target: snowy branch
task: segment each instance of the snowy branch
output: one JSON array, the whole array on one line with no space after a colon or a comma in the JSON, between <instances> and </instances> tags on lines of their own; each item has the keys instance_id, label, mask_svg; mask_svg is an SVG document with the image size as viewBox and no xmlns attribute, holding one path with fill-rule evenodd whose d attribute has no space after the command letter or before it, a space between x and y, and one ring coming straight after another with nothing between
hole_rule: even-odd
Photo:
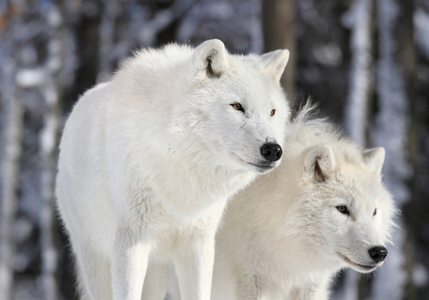
<instances>
[{"instance_id":1,"label":"snowy branch","mask_svg":"<svg viewBox=\"0 0 429 300\"><path fill-rule=\"evenodd\" d=\"M170 8L162 10L155 15L152 19L146 22L144 26L141 30L138 36L139 42L143 45L154 45L157 34L166 28L170 25L188 10L190 9L195 2L195 0L184 0L182 1L176 1Z\"/></svg>"},{"instance_id":2,"label":"snowy branch","mask_svg":"<svg viewBox=\"0 0 429 300\"><path fill-rule=\"evenodd\" d=\"M24 88L36 88L42 85L45 81L46 76L46 72L45 68L39 67L37 68L22 68L18 70L15 78L17 86Z\"/></svg>"}]
</instances>

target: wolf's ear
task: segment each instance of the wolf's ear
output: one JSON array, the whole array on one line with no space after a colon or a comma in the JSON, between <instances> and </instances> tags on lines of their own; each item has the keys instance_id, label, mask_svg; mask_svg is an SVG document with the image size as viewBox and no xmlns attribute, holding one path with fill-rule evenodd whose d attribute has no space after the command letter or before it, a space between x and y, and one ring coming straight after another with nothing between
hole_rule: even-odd
<instances>
[{"instance_id":1,"label":"wolf's ear","mask_svg":"<svg viewBox=\"0 0 429 300\"><path fill-rule=\"evenodd\" d=\"M193 55L193 59L194 65L198 73L202 73L201 74L203 78L208 77L219 77L228 69L229 65L227 59L227 52L223 43L223 42L217 39L213 39L204 42L198 46L195 50Z\"/></svg>"},{"instance_id":2,"label":"wolf's ear","mask_svg":"<svg viewBox=\"0 0 429 300\"><path fill-rule=\"evenodd\" d=\"M266 73L273 79L276 84L279 84L282 75L289 59L290 53L288 50L284 49L285 50L278 50L267 53L261 56L261 63Z\"/></svg>"},{"instance_id":3,"label":"wolf's ear","mask_svg":"<svg viewBox=\"0 0 429 300\"><path fill-rule=\"evenodd\" d=\"M385 157L385 149L382 147L377 147L375 148L367 149L363 151L363 158L366 165L381 178L381 171L384 163Z\"/></svg>"},{"instance_id":4,"label":"wolf's ear","mask_svg":"<svg viewBox=\"0 0 429 300\"><path fill-rule=\"evenodd\" d=\"M335 168L335 159L333 151L330 145L324 144L325 145L320 145L310 148L306 153L304 159L304 176L306 180L314 180L318 182L322 182L326 180L333 172Z\"/></svg>"}]
</instances>

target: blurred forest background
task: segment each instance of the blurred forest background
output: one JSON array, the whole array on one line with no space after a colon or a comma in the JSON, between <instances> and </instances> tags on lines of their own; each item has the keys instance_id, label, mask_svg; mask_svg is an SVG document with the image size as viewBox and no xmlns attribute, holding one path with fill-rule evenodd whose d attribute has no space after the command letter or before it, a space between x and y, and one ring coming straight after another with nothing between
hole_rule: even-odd
<instances>
[{"instance_id":1,"label":"blurred forest background","mask_svg":"<svg viewBox=\"0 0 429 300\"><path fill-rule=\"evenodd\" d=\"M85 0L0 0L0 171L0 299L76 299L72 262L67 240L55 215L53 190L56 168L57 144L65 118L80 95L96 83L108 79L122 59L141 47L159 46L174 41L196 45L207 39L220 38L232 53L259 53L279 48L289 48L292 56L282 80L293 108L310 96L319 104L322 114L341 124L352 138L367 147L384 146L387 152L383 178L392 193L401 212L397 220L398 226L385 264L373 274L362 276L350 270L339 275L332 299L362 299L392 300L401 299L429 299L429 44L429 0L264 0L125 0L121 1Z\"/></svg>"}]
</instances>

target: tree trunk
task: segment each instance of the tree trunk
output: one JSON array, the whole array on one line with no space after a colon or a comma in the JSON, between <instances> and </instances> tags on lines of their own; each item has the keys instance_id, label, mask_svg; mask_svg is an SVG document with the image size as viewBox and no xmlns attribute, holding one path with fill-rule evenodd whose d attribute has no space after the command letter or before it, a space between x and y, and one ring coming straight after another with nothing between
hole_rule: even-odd
<instances>
[{"instance_id":1,"label":"tree trunk","mask_svg":"<svg viewBox=\"0 0 429 300\"><path fill-rule=\"evenodd\" d=\"M375 117L375 127L373 131L372 138L374 145L386 147L386 159L383 169L383 180L393 195L399 210L410 198L410 192L406 182L410 176L411 170L407 161L408 131L409 122L408 115L409 108L407 102L406 87L398 53L397 31L400 8L396 0L378 0L377 4L378 30L378 39L379 57L377 71L377 88L379 112ZM406 282L405 263L403 252L404 248L406 232L401 219L397 218L396 222L401 230L395 230L392 239L394 246L389 248L389 255L383 267L376 271L373 282L372 299L381 299L399 300L404 298L404 290Z\"/></svg>"},{"instance_id":2,"label":"tree trunk","mask_svg":"<svg viewBox=\"0 0 429 300\"><path fill-rule=\"evenodd\" d=\"M6 108L7 120L5 126L4 139L4 157L2 165L2 189L0 213L0 299L11 299L12 291L12 286L14 270L13 271L14 249L13 228L18 198L17 193L19 182L20 159L22 151L23 121L23 109L22 100L17 95L17 91L13 78L15 74L14 70L9 70L11 71L9 80L5 80L2 95Z\"/></svg>"},{"instance_id":3,"label":"tree trunk","mask_svg":"<svg viewBox=\"0 0 429 300\"><path fill-rule=\"evenodd\" d=\"M355 0L353 6L346 16L348 28L351 28L351 39L350 48L352 53L351 64L349 79L349 90L347 100L345 115L345 127L350 137L362 146L366 146L366 136L368 120L368 106L372 85L372 41L371 37L372 27L372 0Z\"/></svg>"},{"instance_id":4,"label":"tree trunk","mask_svg":"<svg viewBox=\"0 0 429 300\"><path fill-rule=\"evenodd\" d=\"M281 83L287 93L289 101L294 101L295 71L296 50L294 30L294 0L266 0L262 2L263 34L264 32L264 52L271 51L278 49L288 49L291 53L289 61L281 80Z\"/></svg>"},{"instance_id":5,"label":"tree trunk","mask_svg":"<svg viewBox=\"0 0 429 300\"><path fill-rule=\"evenodd\" d=\"M15 217L18 198L17 194L19 183L20 162L22 151L23 125L23 104L19 94L18 89L15 83L15 78L17 66L15 55L17 44L15 38L15 28L20 25L20 16L14 16L7 20L9 24L8 28L4 28L1 44L5 58L2 67L0 96L4 105L5 113L5 123L2 140L4 146L3 150L1 178L0 219L0 299L11 299L13 292L12 287L14 271L13 265L14 257L14 249L13 228ZM5 10L9 9L8 5L3 5L0 9ZM2 11L2 13L8 13L8 11Z\"/></svg>"},{"instance_id":6,"label":"tree trunk","mask_svg":"<svg viewBox=\"0 0 429 300\"><path fill-rule=\"evenodd\" d=\"M45 64L46 76L44 84L41 88L43 97L46 105L46 111L44 115L44 126L41 131L39 138L42 167L41 190L44 203L42 208L41 217L41 238L40 243L42 255L42 272L41 276L43 285L44 299L49 300L54 300L58 299L58 253L56 245L58 240L57 227L55 221L55 199L54 190L56 173L58 140L61 123L60 94L61 88L60 73L64 59L63 54L63 24L64 20L61 8L55 4L51 4L47 12L50 16L47 26L48 44L48 58Z\"/></svg>"},{"instance_id":7,"label":"tree trunk","mask_svg":"<svg viewBox=\"0 0 429 300\"><path fill-rule=\"evenodd\" d=\"M346 27L350 28L351 32L350 48L351 50L351 64L349 76L349 86L347 100L345 107L344 125L347 132L352 139L364 147L368 147L367 138L369 114L369 105L373 87L372 68L373 61L372 56L372 50L373 12L372 14L374 4L372 0L355 0L352 7L344 16L344 22ZM367 290L368 282L361 282L359 274L352 270L347 270L345 275L346 277L346 284L343 289L344 294L339 297L346 299L360 299L362 295Z\"/></svg>"}]
</instances>

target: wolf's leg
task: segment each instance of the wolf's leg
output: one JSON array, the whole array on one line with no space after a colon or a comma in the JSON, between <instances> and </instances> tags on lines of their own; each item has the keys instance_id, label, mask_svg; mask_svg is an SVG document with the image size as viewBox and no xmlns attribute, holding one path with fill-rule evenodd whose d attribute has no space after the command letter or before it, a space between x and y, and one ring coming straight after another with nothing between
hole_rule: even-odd
<instances>
[{"instance_id":1,"label":"wolf's leg","mask_svg":"<svg viewBox=\"0 0 429 300\"><path fill-rule=\"evenodd\" d=\"M226 198L225 201L220 200L216 203L212 205L210 209L205 210L205 212L191 227L184 230L176 249L176 256L174 260L174 264L181 296L181 300L206 300L210 299L213 271L215 247L215 234L226 203Z\"/></svg>"},{"instance_id":2,"label":"wolf's leg","mask_svg":"<svg viewBox=\"0 0 429 300\"><path fill-rule=\"evenodd\" d=\"M186 246L182 244L175 261L175 265L180 291L181 299L192 300L205 300L210 299L210 295L214 257L214 237L207 237L203 239L202 237L189 240Z\"/></svg>"},{"instance_id":3,"label":"wolf's leg","mask_svg":"<svg viewBox=\"0 0 429 300\"><path fill-rule=\"evenodd\" d=\"M168 288L168 292L166 300L181 300L180 296L180 292L179 288L178 281L175 270L174 269L174 265L170 265L169 275Z\"/></svg>"},{"instance_id":4,"label":"wolf's leg","mask_svg":"<svg viewBox=\"0 0 429 300\"><path fill-rule=\"evenodd\" d=\"M164 300L166 296L168 287L169 273L169 263L149 263L148 269L145 278L143 287L142 300Z\"/></svg>"},{"instance_id":5,"label":"wolf's leg","mask_svg":"<svg viewBox=\"0 0 429 300\"><path fill-rule=\"evenodd\" d=\"M92 300L92 299L89 294L88 289L86 288L82 270L81 271L80 267L76 267L77 288L78 292L78 299L81 300Z\"/></svg>"},{"instance_id":6,"label":"wolf's leg","mask_svg":"<svg viewBox=\"0 0 429 300\"><path fill-rule=\"evenodd\" d=\"M143 284L147 268L150 249L150 244L148 239L142 236L140 230L132 230L129 228L122 228L117 231L114 244L112 264L112 274L113 292L114 300L141 300Z\"/></svg>"},{"instance_id":7,"label":"wolf's leg","mask_svg":"<svg viewBox=\"0 0 429 300\"><path fill-rule=\"evenodd\" d=\"M110 265L108 259L102 256L102 254L98 253L88 245L78 247L76 254L76 260L78 267L78 274L81 292L80 299L85 300L112 299L112 291L110 269Z\"/></svg>"}]
</instances>

